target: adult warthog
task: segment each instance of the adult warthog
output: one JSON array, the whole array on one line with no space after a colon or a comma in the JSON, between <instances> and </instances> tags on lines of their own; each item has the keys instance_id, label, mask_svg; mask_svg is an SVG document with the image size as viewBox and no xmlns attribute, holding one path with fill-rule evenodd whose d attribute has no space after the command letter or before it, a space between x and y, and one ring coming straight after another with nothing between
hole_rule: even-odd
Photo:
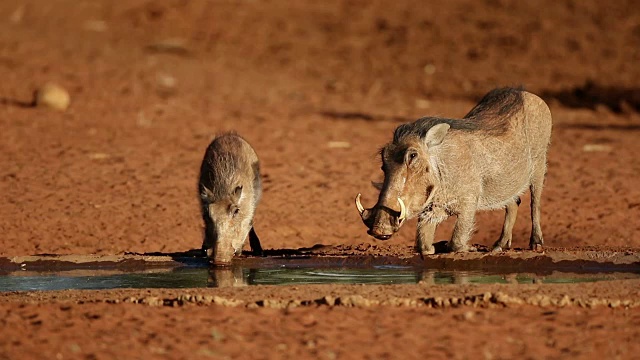
<instances>
[{"instance_id":1,"label":"adult warthog","mask_svg":"<svg viewBox=\"0 0 640 360\"><path fill-rule=\"evenodd\" d=\"M490 92L462 119L427 117L397 127L392 140L380 150L385 182L374 185L380 190L377 205L365 210L360 201L360 193L354 200L369 234L377 239L386 240L399 230L406 219L418 217L416 244L417 251L424 255L436 253L433 244L437 225L453 214L457 219L448 247L451 251L460 252L476 250L468 242L473 230L476 210L506 209L506 214L501 236L492 249L498 251L511 246L513 229L521 196L528 188L531 193L532 232L529 245L532 250L542 250L543 238L540 222L540 203L546 169L546 157L552 129L552 119L548 106L537 96L519 89L501 88Z\"/></svg>"}]
</instances>

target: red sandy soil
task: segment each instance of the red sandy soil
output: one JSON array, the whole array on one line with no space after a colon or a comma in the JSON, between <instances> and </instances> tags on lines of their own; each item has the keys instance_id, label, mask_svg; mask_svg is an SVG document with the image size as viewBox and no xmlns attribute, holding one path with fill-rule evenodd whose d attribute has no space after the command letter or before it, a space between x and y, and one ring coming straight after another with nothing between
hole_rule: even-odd
<instances>
[{"instance_id":1,"label":"red sandy soil","mask_svg":"<svg viewBox=\"0 0 640 360\"><path fill-rule=\"evenodd\" d=\"M504 0L431 2L419 1L314 1L4 0L0 4L0 180L0 257L35 254L109 254L186 251L201 246L201 230L196 191L197 174L204 149L215 134L234 129L250 141L261 158L265 188L255 225L266 249L293 249L317 244L340 245L376 244L366 233L352 202L355 194L362 191L365 205L374 203L376 192L368 182L381 178L376 152L400 123L425 115L463 116L480 96L497 85L522 85L548 100L555 120L542 213L545 242L555 248L583 246L603 250L640 248L639 142L640 116L640 9L634 1L510 1ZM381 305L372 308L308 307L293 310L229 308L216 305L154 308L138 304L60 303L54 297L35 304L24 304L21 297L1 305L3 327L0 358L185 358L194 356L220 358L388 358L434 357L463 358L633 358L638 352L638 308L566 308L511 304L504 308L398 308ZM51 80L70 91L72 104L65 113L31 106L33 90ZM502 212L480 213L473 242L488 246L500 235ZM526 196L514 233L515 247L526 247L530 228ZM416 222L408 222L391 243L410 247ZM449 238L452 220L438 229L438 239ZM614 294L638 283L613 282ZM582 285L557 288L569 294L579 294ZM364 287L347 289L357 295Z\"/></svg>"}]
</instances>

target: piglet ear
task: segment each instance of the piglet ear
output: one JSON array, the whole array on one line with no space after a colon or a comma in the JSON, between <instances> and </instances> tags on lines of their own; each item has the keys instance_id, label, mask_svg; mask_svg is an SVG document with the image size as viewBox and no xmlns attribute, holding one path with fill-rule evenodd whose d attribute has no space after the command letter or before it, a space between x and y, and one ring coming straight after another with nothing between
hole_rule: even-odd
<instances>
[{"instance_id":1,"label":"piglet ear","mask_svg":"<svg viewBox=\"0 0 640 360\"><path fill-rule=\"evenodd\" d=\"M236 203L238 203L242 195L243 188L241 185L236 187L232 195L233 201Z\"/></svg>"},{"instance_id":2,"label":"piglet ear","mask_svg":"<svg viewBox=\"0 0 640 360\"><path fill-rule=\"evenodd\" d=\"M200 187L200 197L202 201L210 201L210 200L213 196L213 194L211 190L210 190L206 187L202 185Z\"/></svg>"},{"instance_id":3,"label":"piglet ear","mask_svg":"<svg viewBox=\"0 0 640 360\"><path fill-rule=\"evenodd\" d=\"M438 146L444 139L450 127L450 125L446 123L441 123L431 127L426 134L424 138L424 143L427 148Z\"/></svg>"},{"instance_id":4,"label":"piglet ear","mask_svg":"<svg viewBox=\"0 0 640 360\"><path fill-rule=\"evenodd\" d=\"M383 184L382 182L376 182L372 181L371 183L374 188L380 191L382 190Z\"/></svg>"}]
</instances>

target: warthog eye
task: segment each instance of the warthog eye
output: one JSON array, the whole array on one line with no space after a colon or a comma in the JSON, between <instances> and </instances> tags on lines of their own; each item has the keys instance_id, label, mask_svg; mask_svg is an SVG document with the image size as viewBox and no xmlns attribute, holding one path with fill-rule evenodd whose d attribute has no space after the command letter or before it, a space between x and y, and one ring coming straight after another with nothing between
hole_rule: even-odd
<instances>
[{"instance_id":1,"label":"warthog eye","mask_svg":"<svg viewBox=\"0 0 640 360\"><path fill-rule=\"evenodd\" d=\"M238 206L232 205L230 205L229 210L230 215L231 213L232 218L234 218L238 215L240 210Z\"/></svg>"},{"instance_id":2,"label":"warthog eye","mask_svg":"<svg viewBox=\"0 0 640 360\"><path fill-rule=\"evenodd\" d=\"M405 155L405 163L409 166L412 162L417 156L417 152L409 150Z\"/></svg>"}]
</instances>

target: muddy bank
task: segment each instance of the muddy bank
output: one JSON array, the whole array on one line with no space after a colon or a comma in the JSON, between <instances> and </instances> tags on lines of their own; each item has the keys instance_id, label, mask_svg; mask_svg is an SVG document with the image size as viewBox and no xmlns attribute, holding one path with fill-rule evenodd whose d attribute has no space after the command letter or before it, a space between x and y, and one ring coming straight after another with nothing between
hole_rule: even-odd
<instances>
[{"instance_id":1,"label":"muddy bank","mask_svg":"<svg viewBox=\"0 0 640 360\"><path fill-rule=\"evenodd\" d=\"M548 248L543 253L517 249L498 253L490 253L486 247L478 246L479 251L474 253L443 253L423 257L415 254L412 247L396 245L373 245L365 243L356 246L344 245L331 246L319 245L309 248L265 250L265 257L254 257L246 254L233 260L231 267L258 268L275 268L283 266L303 268L353 268L392 265L439 270L478 270L548 272L556 270L579 272L640 270L640 251L629 248L625 249L610 249L603 247L560 249ZM109 255L42 255L7 257L0 257L0 273L20 271L60 271L84 269L115 269L123 271L136 271L155 268L173 268L183 266L209 267L208 262L198 249L185 252ZM439 242L436 247L444 251L445 242Z\"/></svg>"}]
</instances>

